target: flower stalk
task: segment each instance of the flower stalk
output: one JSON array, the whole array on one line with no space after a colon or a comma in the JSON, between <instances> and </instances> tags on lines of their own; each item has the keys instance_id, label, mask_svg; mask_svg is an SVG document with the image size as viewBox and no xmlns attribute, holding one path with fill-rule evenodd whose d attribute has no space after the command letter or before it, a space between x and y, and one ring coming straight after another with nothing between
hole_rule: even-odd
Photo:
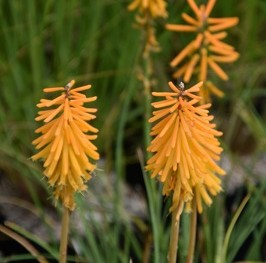
<instances>
[{"instance_id":1,"label":"flower stalk","mask_svg":"<svg viewBox=\"0 0 266 263\"><path fill-rule=\"evenodd\" d=\"M189 243L187 256L186 263L193 263L195 247L196 238L197 226L197 215L196 204L195 199L193 202L193 206L192 211L190 217L190 228Z\"/></svg>"},{"instance_id":2,"label":"flower stalk","mask_svg":"<svg viewBox=\"0 0 266 263\"><path fill-rule=\"evenodd\" d=\"M60 245L60 257L59 261L60 263L64 263L67 262L67 247L68 241L69 223L70 212L69 209L66 207L64 207L63 210L63 214L61 226L61 230Z\"/></svg>"},{"instance_id":3,"label":"flower stalk","mask_svg":"<svg viewBox=\"0 0 266 263\"><path fill-rule=\"evenodd\" d=\"M176 263L177 254L178 248L179 230L180 221L180 217L182 213L183 207L183 202L180 202L180 204L172 212L171 228L170 233L170 239L168 255L168 262L171 263Z\"/></svg>"}]
</instances>

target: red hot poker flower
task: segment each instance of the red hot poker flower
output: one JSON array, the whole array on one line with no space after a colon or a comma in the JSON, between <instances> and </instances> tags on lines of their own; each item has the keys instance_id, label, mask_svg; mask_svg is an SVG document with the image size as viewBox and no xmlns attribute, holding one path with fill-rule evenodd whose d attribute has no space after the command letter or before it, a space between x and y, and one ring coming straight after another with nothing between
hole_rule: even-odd
<instances>
[{"instance_id":1,"label":"red hot poker flower","mask_svg":"<svg viewBox=\"0 0 266 263\"><path fill-rule=\"evenodd\" d=\"M187 210L191 209L191 203L195 197L198 213L203 211L202 201L208 205L212 203L211 196L215 196L222 190L221 185L221 181L215 174L225 175L225 172L215 163L220 159L220 155L222 151L220 144L217 138L223 134L215 129L215 124L211 123L213 116L209 115L208 108L212 105L208 104L196 106L201 98L193 93L199 92L202 82L201 82L184 91L183 87L177 88L172 82L168 82L172 92L153 92L153 97L165 97L160 101L151 104L156 109L153 113L153 117L148 122L155 123L150 134L155 136L147 150L154 154L148 161L146 169L151 172L151 177L158 177L163 184L163 194L168 196L173 193L173 204L172 209L176 208L181 201L187 204Z\"/></svg>"},{"instance_id":2,"label":"red hot poker flower","mask_svg":"<svg viewBox=\"0 0 266 263\"><path fill-rule=\"evenodd\" d=\"M95 165L91 163L91 160L99 160L99 155L97 149L91 141L96 139L98 130L89 124L88 121L95 119L94 113L98 110L94 108L86 108L83 104L95 101L98 97L92 97L88 98L80 92L90 89L91 85L81 86L83 87L72 88L75 82L73 80L64 87L44 88L45 93L61 92L61 94L53 99L41 99L37 106L37 108L45 108L37 113L40 115L34 119L37 121L41 121L45 124L34 131L41 135L32 143L39 152L31 157L34 161L39 159L43 159L44 175L48 178L48 182L54 189L54 194L57 199L61 199L64 205L73 211L75 205L73 196L75 192L86 190L85 182L91 178L91 172L95 169Z\"/></svg>"}]
</instances>

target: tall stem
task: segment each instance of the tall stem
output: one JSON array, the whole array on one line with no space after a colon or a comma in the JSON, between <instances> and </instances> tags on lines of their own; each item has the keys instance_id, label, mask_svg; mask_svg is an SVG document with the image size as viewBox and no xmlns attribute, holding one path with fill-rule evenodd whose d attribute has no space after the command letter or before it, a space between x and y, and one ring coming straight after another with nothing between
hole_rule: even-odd
<instances>
[{"instance_id":1,"label":"tall stem","mask_svg":"<svg viewBox=\"0 0 266 263\"><path fill-rule=\"evenodd\" d=\"M186 263L191 263L193 262L195 246L196 235L197 221L197 215L196 202L194 198L193 205L193 209L190 220L190 232L189 243L187 259Z\"/></svg>"},{"instance_id":2,"label":"tall stem","mask_svg":"<svg viewBox=\"0 0 266 263\"><path fill-rule=\"evenodd\" d=\"M170 237L170 241L168 253L168 263L176 263L177 254L178 248L179 228L180 222L180 216L182 212L183 208L183 202L181 201L172 213L172 219Z\"/></svg>"},{"instance_id":3,"label":"tall stem","mask_svg":"<svg viewBox=\"0 0 266 263\"><path fill-rule=\"evenodd\" d=\"M62 219L61 228L60 248L60 256L59 263L66 263L67 255L68 234L69 228L69 216L70 212L68 208L64 207L63 215Z\"/></svg>"}]
</instances>

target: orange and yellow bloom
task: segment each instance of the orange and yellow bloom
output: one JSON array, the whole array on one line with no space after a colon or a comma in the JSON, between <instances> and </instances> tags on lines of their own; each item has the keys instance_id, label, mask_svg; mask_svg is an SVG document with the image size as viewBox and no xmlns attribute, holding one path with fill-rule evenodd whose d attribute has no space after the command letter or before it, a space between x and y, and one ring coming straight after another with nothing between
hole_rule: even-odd
<instances>
[{"instance_id":1,"label":"orange and yellow bloom","mask_svg":"<svg viewBox=\"0 0 266 263\"><path fill-rule=\"evenodd\" d=\"M96 139L98 130L87 122L96 118L94 114L98 109L93 108L86 108L83 104L95 101L98 97L92 97L88 98L80 92L90 89L91 85L81 86L83 87L72 88L75 82L73 80L64 87L59 87L45 88L43 92L48 93L60 92L60 95L53 99L41 99L37 106L39 108L45 108L37 113L39 116L34 120L44 122L44 125L34 131L41 135L32 143L39 152L31 157L34 161L39 159L43 159L44 175L48 178L48 182L54 189L54 194L56 199L60 199L67 208L73 210L75 206L74 193L86 190L85 182L91 178L91 173L95 168L95 164L91 164L91 160L99 160L99 155L97 149L91 141Z\"/></svg>"},{"instance_id":2,"label":"orange and yellow bloom","mask_svg":"<svg viewBox=\"0 0 266 263\"><path fill-rule=\"evenodd\" d=\"M238 59L239 55L235 50L234 47L224 42L223 39L227 36L226 29L235 26L238 22L238 17L220 18L213 18L209 16L215 4L216 0L209 0L206 5L197 6L194 0L187 0L187 1L194 13L195 17L193 17L185 13L182 14L182 17L187 24L185 25L171 24L167 24L166 27L168 30L180 32L190 32L195 33L195 38L169 63L173 67L179 67L174 74L175 79L176 78L182 77L185 83L190 81L193 74L197 74L198 80L204 82L200 95L202 96L204 101L208 101L210 92L220 97L223 96L223 92L216 87L209 79L208 73L210 68L219 78L225 81L228 80L228 76L224 70L220 67L219 63L231 63Z\"/></svg>"},{"instance_id":3,"label":"orange and yellow bloom","mask_svg":"<svg viewBox=\"0 0 266 263\"><path fill-rule=\"evenodd\" d=\"M178 88L172 82L168 82L172 92L153 92L153 97L164 97L161 101L153 102L152 106L156 109L153 113L153 117L148 122L155 123L150 134L154 138L147 150L154 154L147 162L146 169L151 172L151 177L157 177L163 184L163 194L167 196L173 193L173 210L182 202L186 204L186 209L190 211L192 200L196 202L197 209L200 214L203 210L202 201L208 205L212 203L211 196L215 196L222 190L221 185L221 180L215 174L223 175L226 173L215 162L219 160L222 149L217 138L223 134L215 129L215 124L211 123L213 116L209 115L208 109L212 104L197 105L201 98L193 93L198 93L203 83L201 82L186 90L184 90L182 86Z\"/></svg>"}]
</instances>

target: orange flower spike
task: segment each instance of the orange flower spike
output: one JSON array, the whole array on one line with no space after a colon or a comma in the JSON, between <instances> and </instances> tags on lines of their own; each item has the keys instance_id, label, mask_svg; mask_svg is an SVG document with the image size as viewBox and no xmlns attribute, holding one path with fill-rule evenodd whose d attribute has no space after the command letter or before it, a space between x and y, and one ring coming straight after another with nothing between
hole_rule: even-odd
<instances>
[{"instance_id":1,"label":"orange flower spike","mask_svg":"<svg viewBox=\"0 0 266 263\"><path fill-rule=\"evenodd\" d=\"M35 130L36 133L41 133L41 136L33 141L36 149L41 149L39 153L35 154L30 158L34 161L38 159L44 159L44 175L48 178L48 182L54 189L54 194L56 199L60 199L67 208L73 210L75 206L74 197L74 193L86 190L85 182L91 177L90 173L95 169L95 165L91 163L91 160L99 160L99 155L97 149L90 141L97 138L97 135L85 134L89 132L95 133L99 131L86 122L87 121L95 118L94 114L98 109L83 107L84 103L95 101L96 97L88 98L80 92L90 89L92 85L88 85L76 88L72 88L76 81L73 80L64 87L59 87L45 88L44 92L49 93L61 91L62 94L51 100L41 99L39 104L36 105L40 108L47 108L54 107L54 108L38 112L39 116L35 119L46 123L41 127Z\"/></svg>"},{"instance_id":2,"label":"orange flower spike","mask_svg":"<svg viewBox=\"0 0 266 263\"><path fill-rule=\"evenodd\" d=\"M213 118L207 110L211 105L207 104L195 106L201 98L193 93L198 93L204 82L198 83L185 91L184 84L180 83L179 87L175 86L172 82L168 82L171 92L152 92L153 96L165 98L161 101L152 103L153 107L160 109L153 112L154 117L149 120L152 122L157 122L153 128L151 134L154 138L147 150L154 154L147 162L146 170L150 171L152 177L158 176L158 179L164 184L163 189L163 194L166 195L173 193L173 200L172 209L180 203L186 203L187 210L191 207L191 203L195 197L198 211L200 214L203 209L202 203L209 205L212 203L211 196L215 196L222 190L221 185L221 181L215 174L225 175L225 173L214 161L219 160L222 149L219 142L216 137L220 136L223 134L215 130L215 125L210 122Z\"/></svg>"},{"instance_id":3,"label":"orange flower spike","mask_svg":"<svg viewBox=\"0 0 266 263\"><path fill-rule=\"evenodd\" d=\"M238 59L239 55L235 50L233 46L227 44L222 40L228 35L224 30L234 26L238 23L239 19L237 17L221 18L217 18L209 17L215 5L216 0L208 0L205 6L204 4L198 6L194 0L186 0L194 13L194 17L182 12L182 18L188 24L167 24L165 29L178 32L183 32L194 33L195 37L170 63L170 67L178 67L172 76L175 78L183 78L185 83L189 82L194 74L198 74L198 81L204 81L208 80L208 75L210 69L212 71L223 80L228 80L228 76L218 64L219 63L231 63ZM203 96L203 102L208 100L209 98L206 85L204 85L204 91L200 91Z\"/></svg>"}]
</instances>

